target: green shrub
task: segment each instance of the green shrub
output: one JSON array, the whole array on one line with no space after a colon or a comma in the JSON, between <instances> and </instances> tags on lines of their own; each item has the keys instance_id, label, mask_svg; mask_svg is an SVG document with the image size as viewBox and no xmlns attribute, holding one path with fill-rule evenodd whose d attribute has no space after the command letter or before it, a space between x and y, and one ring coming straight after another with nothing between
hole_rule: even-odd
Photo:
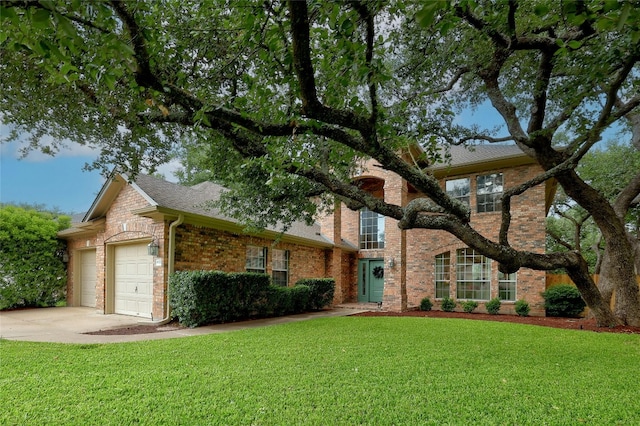
<instances>
[{"instance_id":1,"label":"green shrub","mask_svg":"<svg viewBox=\"0 0 640 426\"><path fill-rule=\"evenodd\" d=\"M248 318L252 314L265 309L261 304L267 303L270 278L265 274L241 273L233 273L229 274L218 271L183 271L172 274L169 279L170 295L170 303L172 310L172 317L177 318L181 324L190 327L216 322L225 322Z\"/></svg>"},{"instance_id":2,"label":"green shrub","mask_svg":"<svg viewBox=\"0 0 640 426\"><path fill-rule=\"evenodd\" d=\"M449 298L450 297L444 297L446 298L442 299L441 306L442 311L449 312L453 312L457 304L454 300Z\"/></svg>"},{"instance_id":3,"label":"green shrub","mask_svg":"<svg viewBox=\"0 0 640 426\"><path fill-rule=\"evenodd\" d=\"M469 313L473 312L478 306L478 302L472 300L468 300L461 303L461 304L463 308L464 312Z\"/></svg>"},{"instance_id":4,"label":"green shrub","mask_svg":"<svg viewBox=\"0 0 640 426\"><path fill-rule=\"evenodd\" d=\"M515 302L515 311L517 315L522 316L528 316L530 311L530 308L528 302L522 299Z\"/></svg>"},{"instance_id":5,"label":"green shrub","mask_svg":"<svg viewBox=\"0 0 640 426\"><path fill-rule=\"evenodd\" d=\"M429 298L427 297L426 297L422 299L420 303L420 310L423 311L431 311L433 305Z\"/></svg>"},{"instance_id":6,"label":"green shrub","mask_svg":"<svg viewBox=\"0 0 640 426\"><path fill-rule=\"evenodd\" d=\"M0 310L21 307L36 307L53 306L66 299L67 272L61 256L66 245L57 238L57 232L67 227L70 223L70 217L8 205L0 205Z\"/></svg>"},{"instance_id":7,"label":"green shrub","mask_svg":"<svg viewBox=\"0 0 640 426\"><path fill-rule=\"evenodd\" d=\"M268 289L268 312L269 316L281 316L293 313L293 301L291 288L271 284Z\"/></svg>"},{"instance_id":8,"label":"green shrub","mask_svg":"<svg viewBox=\"0 0 640 426\"><path fill-rule=\"evenodd\" d=\"M331 304L334 298L335 282L332 278L308 278L299 280L296 284L296 286L300 285L304 285L308 287L310 291L308 309L311 310L319 310Z\"/></svg>"},{"instance_id":9,"label":"green shrub","mask_svg":"<svg viewBox=\"0 0 640 426\"><path fill-rule=\"evenodd\" d=\"M545 292L541 293L545 300L545 306L547 316L560 317L578 317L583 311L586 305L579 291L575 286L565 284L561 284L549 288Z\"/></svg>"},{"instance_id":10,"label":"green shrub","mask_svg":"<svg viewBox=\"0 0 640 426\"><path fill-rule=\"evenodd\" d=\"M312 279L302 280L294 287L284 287L270 284L270 278L267 274L244 273L226 273L219 271L181 271L172 275L169 280L172 317L178 319L181 324L192 328L209 323L234 321L257 317L280 316L321 309L332 301L335 285L333 279Z\"/></svg>"},{"instance_id":11,"label":"green shrub","mask_svg":"<svg viewBox=\"0 0 640 426\"><path fill-rule=\"evenodd\" d=\"M485 306L488 313L490 314L497 315L499 311L501 306L501 302L498 298L494 298L487 302Z\"/></svg>"},{"instance_id":12,"label":"green shrub","mask_svg":"<svg viewBox=\"0 0 640 426\"><path fill-rule=\"evenodd\" d=\"M308 309L311 292L309 287L303 284L300 284L290 288L291 295L292 299L292 308L294 313L300 313L304 312Z\"/></svg>"}]
</instances>

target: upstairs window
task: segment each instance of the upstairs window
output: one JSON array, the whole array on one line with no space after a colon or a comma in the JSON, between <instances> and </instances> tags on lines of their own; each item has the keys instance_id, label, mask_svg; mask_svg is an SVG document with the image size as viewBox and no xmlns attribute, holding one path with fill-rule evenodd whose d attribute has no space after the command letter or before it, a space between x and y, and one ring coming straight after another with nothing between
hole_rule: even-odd
<instances>
[{"instance_id":1,"label":"upstairs window","mask_svg":"<svg viewBox=\"0 0 640 426\"><path fill-rule=\"evenodd\" d=\"M484 300L490 300L491 260L472 249L469 248L457 250L456 267L456 277L457 291L456 298L461 299Z\"/></svg>"},{"instance_id":2,"label":"upstairs window","mask_svg":"<svg viewBox=\"0 0 640 426\"><path fill-rule=\"evenodd\" d=\"M279 285L284 287L288 286L289 270L289 251L287 250L274 249L272 253L272 281L274 285Z\"/></svg>"},{"instance_id":3,"label":"upstairs window","mask_svg":"<svg viewBox=\"0 0 640 426\"><path fill-rule=\"evenodd\" d=\"M503 193L503 177L502 172L488 175L477 176L477 213L500 211L501 209L501 200Z\"/></svg>"},{"instance_id":4,"label":"upstairs window","mask_svg":"<svg viewBox=\"0 0 640 426\"><path fill-rule=\"evenodd\" d=\"M262 273L266 273L266 257L267 251L266 247L247 246L246 255L246 272Z\"/></svg>"},{"instance_id":5,"label":"upstairs window","mask_svg":"<svg viewBox=\"0 0 640 426\"><path fill-rule=\"evenodd\" d=\"M460 178L446 181L446 190L447 194L453 198L458 200L464 204L468 207L470 206L470 178Z\"/></svg>"},{"instance_id":6,"label":"upstairs window","mask_svg":"<svg viewBox=\"0 0 640 426\"><path fill-rule=\"evenodd\" d=\"M451 264L450 257L450 252L446 252L435 256L435 297L438 299L450 297L450 268Z\"/></svg>"},{"instance_id":7,"label":"upstairs window","mask_svg":"<svg viewBox=\"0 0 640 426\"><path fill-rule=\"evenodd\" d=\"M380 249L384 248L384 216L365 208L360 211L360 249Z\"/></svg>"}]
</instances>

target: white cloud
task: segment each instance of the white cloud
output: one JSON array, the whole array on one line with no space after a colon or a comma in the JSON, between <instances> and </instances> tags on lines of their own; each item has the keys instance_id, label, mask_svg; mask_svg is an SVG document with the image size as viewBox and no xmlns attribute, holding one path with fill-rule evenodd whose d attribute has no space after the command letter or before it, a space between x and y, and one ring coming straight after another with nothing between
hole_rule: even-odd
<instances>
[{"instance_id":1,"label":"white cloud","mask_svg":"<svg viewBox=\"0 0 640 426\"><path fill-rule=\"evenodd\" d=\"M174 183L178 181L177 177L175 176L175 172L182 167L178 160L173 160L169 162L161 165L157 167L157 173L163 175L166 180L170 182L174 182Z\"/></svg>"},{"instance_id":2,"label":"white cloud","mask_svg":"<svg viewBox=\"0 0 640 426\"><path fill-rule=\"evenodd\" d=\"M89 146L83 145L67 140L63 141L63 146L54 156L43 153L41 150L30 150L26 156L22 157L23 150L28 147L29 143L26 134L17 140L0 144L0 155L17 159L21 157L23 161L32 162L44 162L53 160L57 157L88 157L95 160L99 153L99 149L93 148ZM42 147L53 146L54 142L53 138L49 136L43 136L40 141Z\"/></svg>"}]
</instances>

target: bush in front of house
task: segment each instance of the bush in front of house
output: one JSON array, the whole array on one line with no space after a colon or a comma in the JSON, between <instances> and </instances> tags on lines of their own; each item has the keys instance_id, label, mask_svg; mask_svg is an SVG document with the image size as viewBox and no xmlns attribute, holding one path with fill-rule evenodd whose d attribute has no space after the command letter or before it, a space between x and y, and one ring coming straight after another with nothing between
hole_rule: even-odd
<instances>
[{"instance_id":1,"label":"bush in front of house","mask_svg":"<svg viewBox=\"0 0 640 426\"><path fill-rule=\"evenodd\" d=\"M468 300L461 303L463 308L463 311L467 313L471 313L472 312L478 307L478 303L476 301L470 300Z\"/></svg>"},{"instance_id":2,"label":"bush in front of house","mask_svg":"<svg viewBox=\"0 0 640 426\"><path fill-rule=\"evenodd\" d=\"M527 301L521 299L515 302L515 311L518 316L528 316L530 311L530 307Z\"/></svg>"},{"instance_id":3,"label":"bush in front of house","mask_svg":"<svg viewBox=\"0 0 640 426\"><path fill-rule=\"evenodd\" d=\"M178 319L181 324L190 327L216 322L225 322L248 318L253 313L258 310L258 305L267 298L270 284L270 278L267 274L244 273L226 273L219 271L182 271L174 273L169 279L170 295L170 303L172 310L172 317Z\"/></svg>"},{"instance_id":4,"label":"bush in front of house","mask_svg":"<svg viewBox=\"0 0 640 426\"><path fill-rule=\"evenodd\" d=\"M497 298L493 298L485 304L485 307L488 313L493 315L497 315L499 312L501 305L501 301Z\"/></svg>"},{"instance_id":5,"label":"bush in front of house","mask_svg":"<svg viewBox=\"0 0 640 426\"><path fill-rule=\"evenodd\" d=\"M423 311L431 311L433 305L429 298L427 297L426 297L422 299L420 303L420 310Z\"/></svg>"},{"instance_id":6,"label":"bush in front of house","mask_svg":"<svg viewBox=\"0 0 640 426\"><path fill-rule=\"evenodd\" d=\"M227 273L219 271L183 271L172 274L169 280L169 295L173 318L177 318L182 325L193 327L206 324L235 321L258 317L266 317L286 315L321 309L333 300L335 282L331 279L310 279L302 280L294 287L284 287L270 284L270 278L267 274L245 273Z\"/></svg>"},{"instance_id":7,"label":"bush in front of house","mask_svg":"<svg viewBox=\"0 0 640 426\"><path fill-rule=\"evenodd\" d=\"M295 286L290 288L292 308L294 312L302 312L307 311L310 303L311 292L310 288L306 285L302 284L298 284Z\"/></svg>"},{"instance_id":8,"label":"bush in front of house","mask_svg":"<svg viewBox=\"0 0 640 426\"><path fill-rule=\"evenodd\" d=\"M579 317L586 306L586 304L582 298L578 289L574 286L566 284L561 284L548 288L545 292L541 293L545 300L545 308L547 316L558 317Z\"/></svg>"},{"instance_id":9,"label":"bush in front of house","mask_svg":"<svg viewBox=\"0 0 640 426\"><path fill-rule=\"evenodd\" d=\"M308 309L313 311L322 309L332 303L334 297L335 287L335 280L331 278L307 278L299 280L296 284L296 286L303 285L308 287L310 291Z\"/></svg>"},{"instance_id":10,"label":"bush in front of house","mask_svg":"<svg viewBox=\"0 0 640 426\"><path fill-rule=\"evenodd\" d=\"M448 297L446 297L442 299L441 306L442 311L447 312L453 312L457 304L454 300Z\"/></svg>"}]
</instances>

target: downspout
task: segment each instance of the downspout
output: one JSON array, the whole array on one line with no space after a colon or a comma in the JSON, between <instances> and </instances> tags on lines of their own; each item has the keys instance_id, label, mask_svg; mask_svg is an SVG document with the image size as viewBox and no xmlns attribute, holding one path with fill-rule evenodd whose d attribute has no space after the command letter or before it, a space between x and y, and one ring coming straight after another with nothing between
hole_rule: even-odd
<instances>
[{"instance_id":1,"label":"downspout","mask_svg":"<svg viewBox=\"0 0 640 426\"><path fill-rule=\"evenodd\" d=\"M165 309L166 315L162 320L150 322L154 325L162 325L166 324L171 321L170 312L170 304L169 291L168 278L174 273L175 265L175 230L179 225L183 223L184 219L184 215L180 214L176 220L170 224L169 229L168 258L167 290L165 295L166 299L166 304Z\"/></svg>"}]
</instances>

